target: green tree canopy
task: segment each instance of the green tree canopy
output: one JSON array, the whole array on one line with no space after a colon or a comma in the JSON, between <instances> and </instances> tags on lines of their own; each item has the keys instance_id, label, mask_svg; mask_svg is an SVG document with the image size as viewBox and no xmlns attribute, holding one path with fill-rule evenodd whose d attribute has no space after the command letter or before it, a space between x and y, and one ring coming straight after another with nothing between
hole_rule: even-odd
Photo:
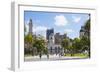
<instances>
[{"instance_id":1,"label":"green tree canopy","mask_svg":"<svg viewBox=\"0 0 100 73\"><path fill-rule=\"evenodd\" d=\"M88 31L90 31L90 19L86 21L85 25L85 29Z\"/></svg>"},{"instance_id":2,"label":"green tree canopy","mask_svg":"<svg viewBox=\"0 0 100 73\"><path fill-rule=\"evenodd\" d=\"M46 46L45 45L45 39L44 41L43 37L40 36L35 39L35 44L34 42L33 47L36 47L38 52L40 52L44 51Z\"/></svg>"},{"instance_id":3,"label":"green tree canopy","mask_svg":"<svg viewBox=\"0 0 100 73\"><path fill-rule=\"evenodd\" d=\"M76 53L81 49L81 45L80 40L79 38L75 38L73 41L73 46L72 44L73 48L73 52Z\"/></svg>"},{"instance_id":4,"label":"green tree canopy","mask_svg":"<svg viewBox=\"0 0 100 73\"><path fill-rule=\"evenodd\" d=\"M65 38L67 39L63 39L61 43L61 45L64 49L64 51L67 50L69 50L69 39Z\"/></svg>"}]
</instances>

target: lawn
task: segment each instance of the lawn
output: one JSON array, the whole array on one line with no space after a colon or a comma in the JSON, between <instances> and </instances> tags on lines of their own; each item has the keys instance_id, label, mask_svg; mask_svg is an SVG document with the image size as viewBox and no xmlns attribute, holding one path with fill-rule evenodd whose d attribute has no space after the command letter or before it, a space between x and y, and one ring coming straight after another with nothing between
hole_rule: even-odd
<instances>
[{"instance_id":1,"label":"lawn","mask_svg":"<svg viewBox=\"0 0 100 73\"><path fill-rule=\"evenodd\" d=\"M75 57L86 58L88 57L88 54L78 53L76 54L75 54L72 56L70 55L72 54L66 54L63 56L69 57Z\"/></svg>"}]
</instances>

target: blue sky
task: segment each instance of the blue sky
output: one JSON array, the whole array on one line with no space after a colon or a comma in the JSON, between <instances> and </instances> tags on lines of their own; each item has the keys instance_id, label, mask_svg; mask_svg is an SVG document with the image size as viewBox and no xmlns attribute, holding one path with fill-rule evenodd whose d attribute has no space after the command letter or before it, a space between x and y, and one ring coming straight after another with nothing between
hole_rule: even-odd
<instances>
[{"instance_id":1,"label":"blue sky","mask_svg":"<svg viewBox=\"0 0 100 73\"><path fill-rule=\"evenodd\" d=\"M36 35L40 34L44 36L45 38L46 34L46 30L49 29L54 28L54 32L56 33L59 32L61 34L67 33L67 36L73 39L74 38L79 37L79 32L81 28L81 26L85 25L84 24L89 18L88 14L84 14L80 13L82 14L78 13L61 13L57 12L59 13L49 12L41 12L29 11L25 11L24 14L24 19L25 25L27 29L27 33L29 28L28 26L29 20L32 19L33 25L33 33L38 34Z\"/></svg>"}]
</instances>

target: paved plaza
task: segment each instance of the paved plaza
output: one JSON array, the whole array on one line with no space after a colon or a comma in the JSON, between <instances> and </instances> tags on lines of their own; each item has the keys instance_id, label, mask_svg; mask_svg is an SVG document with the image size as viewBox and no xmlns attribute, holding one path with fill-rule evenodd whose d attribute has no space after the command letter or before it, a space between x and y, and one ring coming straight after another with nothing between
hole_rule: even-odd
<instances>
[{"instance_id":1,"label":"paved plaza","mask_svg":"<svg viewBox=\"0 0 100 73\"><path fill-rule=\"evenodd\" d=\"M56 55L49 55L49 58L47 58L47 55L42 55L41 60L39 56L29 56L24 58L24 59L26 62L29 61L47 61L60 60L66 60L79 59L83 59L79 57L69 57Z\"/></svg>"}]
</instances>

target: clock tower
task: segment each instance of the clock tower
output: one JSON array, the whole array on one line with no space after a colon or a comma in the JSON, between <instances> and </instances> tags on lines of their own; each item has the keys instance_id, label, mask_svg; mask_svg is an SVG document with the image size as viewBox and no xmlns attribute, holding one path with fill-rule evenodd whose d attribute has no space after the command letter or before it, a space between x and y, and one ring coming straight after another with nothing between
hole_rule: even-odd
<instances>
[{"instance_id":1,"label":"clock tower","mask_svg":"<svg viewBox=\"0 0 100 73\"><path fill-rule=\"evenodd\" d=\"M29 24L29 34L32 34L32 30L33 24L32 26L33 22L32 24L32 19L30 19Z\"/></svg>"}]
</instances>

